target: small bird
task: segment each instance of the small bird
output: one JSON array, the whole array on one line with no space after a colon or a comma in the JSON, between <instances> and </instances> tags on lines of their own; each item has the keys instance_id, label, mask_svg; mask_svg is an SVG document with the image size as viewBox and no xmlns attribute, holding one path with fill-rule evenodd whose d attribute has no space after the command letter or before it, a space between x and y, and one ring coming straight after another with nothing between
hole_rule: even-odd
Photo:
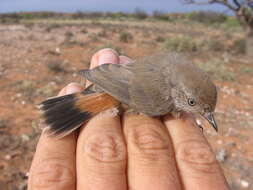
<instances>
[{"instance_id":1,"label":"small bird","mask_svg":"<svg viewBox=\"0 0 253 190\"><path fill-rule=\"evenodd\" d=\"M217 98L217 92L216 87L210 79L207 74L202 71L195 65L189 61L180 54L176 53L160 53L154 55L145 57L132 63L122 64L104 64L93 69L80 71L80 74L93 83L88 88L81 92L45 100L39 106L42 111L42 115L46 124L49 128L52 134L61 137L66 136L79 127L94 116L103 111L114 108L119 108L125 105L137 112L150 116L162 116L169 113L177 117L183 112L198 114L204 117L217 132L218 128L213 115L215 109Z\"/></svg>"}]
</instances>

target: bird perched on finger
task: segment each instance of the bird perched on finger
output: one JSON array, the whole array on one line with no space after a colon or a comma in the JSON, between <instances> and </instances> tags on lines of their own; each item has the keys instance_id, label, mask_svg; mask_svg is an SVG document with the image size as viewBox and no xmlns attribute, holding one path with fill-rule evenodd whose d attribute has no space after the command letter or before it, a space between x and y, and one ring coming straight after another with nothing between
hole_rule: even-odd
<instances>
[{"instance_id":1,"label":"bird perched on finger","mask_svg":"<svg viewBox=\"0 0 253 190\"><path fill-rule=\"evenodd\" d=\"M145 114L149 116L162 116L169 113L177 117L183 112L198 114L204 117L217 132L218 128L213 115L216 106L217 96L217 91L215 86L206 73L202 71L195 65L189 61L180 54L174 53L160 53L126 64L104 64L93 69L80 71L80 74L93 83L87 89L82 92L49 99L44 101L39 105L45 122L49 128L52 134L62 137L67 135L82 125L94 116L103 111L114 108L119 108L123 104L139 113Z\"/></svg>"}]
</instances>

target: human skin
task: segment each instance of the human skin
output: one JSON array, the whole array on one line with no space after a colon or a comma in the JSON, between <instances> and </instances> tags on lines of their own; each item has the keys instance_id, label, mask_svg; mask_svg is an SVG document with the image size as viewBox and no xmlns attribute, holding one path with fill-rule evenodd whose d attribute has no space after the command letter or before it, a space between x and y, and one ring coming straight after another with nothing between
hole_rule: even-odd
<instances>
[{"instance_id":1,"label":"human skin","mask_svg":"<svg viewBox=\"0 0 253 190\"><path fill-rule=\"evenodd\" d=\"M225 190L229 189L226 180L222 171L209 144L201 131L197 126L193 117L188 114L183 114L181 118L175 119L170 114L161 119L154 118L142 115L137 115L124 113L122 117L103 114L94 117L77 132L60 139L48 136L46 130L43 131L39 140L29 174L28 186L28 190L47 190L51 189L64 190L102 190L106 189L111 190L123 190L127 189L142 190L166 190L170 189L177 190L183 189L190 190L214 190ZM91 69L101 64L108 63L117 64L131 62L130 58L123 56L119 56L118 53L110 49L103 49L93 55L91 62ZM83 87L79 84L71 83L60 91L59 96L82 91Z\"/></svg>"}]
</instances>

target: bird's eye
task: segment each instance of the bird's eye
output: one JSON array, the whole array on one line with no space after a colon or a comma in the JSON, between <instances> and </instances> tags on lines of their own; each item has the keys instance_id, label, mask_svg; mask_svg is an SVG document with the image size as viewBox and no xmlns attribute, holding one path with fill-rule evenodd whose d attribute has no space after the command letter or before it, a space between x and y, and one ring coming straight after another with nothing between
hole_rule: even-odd
<instances>
[{"instance_id":1,"label":"bird's eye","mask_svg":"<svg viewBox=\"0 0 253 190\"><path fill-rule=\"evenodd\" d=\"M189 98L188 100L188 104L191 106L194 106L196 103L194 99Z\"/></svg>"}]
</instances>

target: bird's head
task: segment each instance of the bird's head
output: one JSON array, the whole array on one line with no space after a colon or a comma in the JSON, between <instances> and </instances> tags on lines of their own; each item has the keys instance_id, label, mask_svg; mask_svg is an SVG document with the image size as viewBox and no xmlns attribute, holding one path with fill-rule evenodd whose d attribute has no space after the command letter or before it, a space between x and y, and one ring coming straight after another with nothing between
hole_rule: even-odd
<instances>
[{"instance_id":1,"label":"bird's head","mask_svg":"<svg viewBox=\"0 0 253 190\"><path fill-rule=\"evenodd\" d=\"M188 77L186 73L186 78L184 77L181 78L181 82L176 85L172 90L172 95L174 103L175 109L179 111L182 111L190 113L195 113L199 114L208 120L208 121L215 130L218 131L218 128L214 118L213 113L214 112L217 100L217 92L216 87L212 82L204 73L198 72L196 76L192 76ZM187 78L191 78L188 81Z\"/></svg>"}]
</instances>

